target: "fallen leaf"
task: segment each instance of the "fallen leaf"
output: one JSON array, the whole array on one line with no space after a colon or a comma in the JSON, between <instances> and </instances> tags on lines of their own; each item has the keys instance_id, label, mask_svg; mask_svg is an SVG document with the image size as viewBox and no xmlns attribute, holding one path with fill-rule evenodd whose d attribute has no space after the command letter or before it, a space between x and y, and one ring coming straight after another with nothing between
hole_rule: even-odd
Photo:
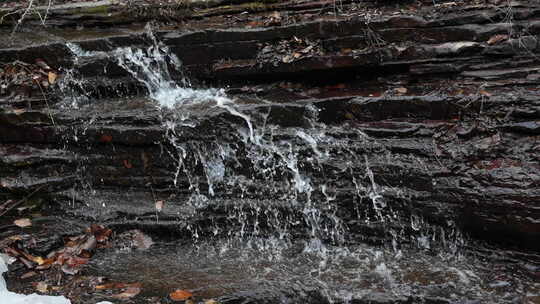
<instances>
[{"instance_id":1,"label":"fallen leaf","mask_svg":"<svg viewBox=\"0 0 540 304\"><path fill-rule=\"evenodd\" d=\"M26 112L26 110L24 109L14 109L13 112L14 114L19 115L20 115Z\"/></svg>"},{"instance_id":2,"label":"fallen leaf","mask_svg":"<svg viewBox=\"0 0 540 304\"><path fill-rule=\"evenodd\" d=\"M248 23L247 26L248 27L252 28L259 27L263 25L263 22L259 21L252 21Z\"/></svg>"},{"instance_id":3,"label":"fallen leaf","mask_svg":"<svg viewBox=\"0 0 540 304\"><path fill-rule=\"evenodd\" d=\"M204 304L218 304L218 302L216 300L212 299L207 299L209 300L205 300Z\"/></svg>"},{"instance_id":4,"label":"fallen leaf","mask_svg":"<svg viewBox=\"0 0 540 304\"><path fill-rule=\"evenodd\" d=\"M19 241L23 239L24 238L20 235L14 235L7 238L10 240L15 241Z\"/></svg>"},{"instance_id":5,"label":"fallen leaf","mask_svg":"<svg viewBox=\"0 0 540 304\"><path fill-rule=\"evenodd\" d=\"M20 276L22 277L19 278L24 279L26 279L34 276L38 274L34 271L30 271Z\"/></svg>"},{"instance_id":6,"label":"fallen leaf","mask_svg":"<svg viewBox=\"0 0 540 304\"><path fill-rule=\"evenodd\" d=\"M178 289L173 292L169 294L170 298L174 301L184 301L192 297L193 295L193 294L187 291Z\"/></svg>"},{"instance_id":7,"label":"fallen leaf","mask_svg":"<svg viewBox=\"0 0 540 304\"><path fill-rule=\"evenodd\" d=\"M94 288L97 290L103 290L114 289L116 283L105 283L107 284L96 285Z\"/></svg>"},{"instance_id":8,"label":"fallen leaf","mask_svg":"<svg viewBox=\"0 0 540 304\"><path fill-rule=\"evenodd\" d=\"M100 137L99 141L103 143L107 143L111 142L113 138L112 137L111 135L105 135L105 134Z\"/></svg>"},{"instance_id":9,"label":"fallen leaf","mask_svg":"<svg viewBox=\"0 0 540 304\"><path fill-rule=\"evenodd\" d=\"M158 212L161 212L164 206L164 202L163 200L159 200L155 202L155 207Z\"/></svg>"},{"instance_id":10,"label":"fallen leaf","mask_svg":"<svg viewBox=\"0 0 540 304\"><path fill-rule=\"evenodd\" d=\"M492 94L484 90L480 90L479 93L484 96L488 97L492 96Z\"/></svg>"},{"instance_id":11,"label":"fallen leaf","mask_svg":"<svg viewBox=\"0 0 540 304\"><path fill-rule=\"evenodd\" d=\"M50 84L54 84L57 78L57 74L53 72L48 72L48 81Z\"/></svg>"},{"instance_id":12,"label":"fallen leaf","mask_svg":"<svg viewBox=\"0 0 540 304\"><path fill-rule=\"evenodd\" d=\"M134 166L130 163L130 162L129 160L123 160L124 167L130 169Z\"/></svg>"},{"instance_id":13,"label":"fallen leaf","mask_svg":"<svg viewBox=\"0 0 540 304\"><path fill-rule=\"evenodd\" d=\"M30 219L28 218L22 218L14 221L14 224L17 226L22 228L32 226L32 223Z\"/></svg>"},{"instance_id":14,"label":"fallen leaf","mask_svg":"<svg viewBox=\"0 0 540 304\"><path fill-rule=\"evenodd\" d=\"M43 257L38 256L34 256L32 259L32 261L38 264L38 265L42 265L45 264L45 259L41 258Z\"/></svg>"},{"instance_id":15,"label":"fallen leaf","mask_svg":"<svg viewBox=\"0 0 540 304\"><path fill-rule=\"evenodd\" d=\"M36 286L36 290L42 293L46 293L48 288L48 285L44 282L38 282Z\"/></svg>"},{"instance_id":16,"label":"fallen leaf","mask_svg":"<svg viewBox=\"0 0 540 304\"><path fill-rule=\"evenodd\" d=\"M98 243L102 243L108 240L112 233L112 229L106 228L100 225L94 224L90 227L90 232L94 235Z\"/></svg>"},{"instance_id":17,"label":"fallen leaf","mask_svg":"<svg viewBox=\"0 0 540 304\"><path fill-rule=\"evenodd\" d=\"M289 55L286 55L288 56L284 56L282 59L282 62L285 63L289 63L293 61L293 57Z\"/></svg>"},{"instance_id":18,"label":"fallen leaf","mask_svg":"<svg viewBox=\"0 0 540 304\"><path fill-rule=\"evenodd\" d=\"M271 18L280 19L281 19L281 16L279 12L277 11L275 11L271 13L270 16Z\"/></svg>"},{"instance_id":19,"label":"fallen leaf","mask_svg":"<svg viewBox=\"0 0 540 304\"><path fill-rule=\"evenodd\" d=\"M141 288L137 287L128 287L122 292L111 297L119 299L124 299L131 298L135 296L141 292Z\"/></svg>"},{"instance_id":20,"label":"fallen leaf","mask_svg":"<svg viewBox=\"0 0 540 304\"><path fill-rule=\"evenodd\" d=\"M462 89L457 89L453 91L450 94L454 96L458 95L462 95L464 92L464 90Z\"/></svg>"},{"instance_id":21,"label":"fallen leaf","mask_svg":"<svg viewBox=\"0 0 540 304\"><path fill-rule=\"evenodd\" d=\"M38 66L45 70L49 70L51 69L46 62L42 59L36 59L36 61L35 61Z\"/></svg>"},{"instance_id":22,"label":"fallen leaf","mask_svg":"<svg viewBox=\"0 0 540 304\"><path fill-rule=\"evenodd\" d=\"M396 88L395 91L400 94L406 94L408 91L408 89L404 87L399 87L401 88Z\"/></svg>"},{"instance_id":23,"label":"fallen leaf","mask_svg":"<svg viewBox=\"0 0 540 304\"><path fill-rule=\"evenodd\" d=\"M500 34L499 34L491 37L487 42L488 45L493 45L506 40L510 37L508 35Z\"/></svg>"},{"instance_id":24,"label":"fallen leaf","mask_svg":"<svg viewBox=\"0 0 540 304\"><path fill-rule=\"evenodd\" d=\"M111 282L103 284L94 286L96 287L94 288L98 290L117 289L127 288L129 287L142 289L142 283L127 283Z\"/></svg>"}]
</instances>

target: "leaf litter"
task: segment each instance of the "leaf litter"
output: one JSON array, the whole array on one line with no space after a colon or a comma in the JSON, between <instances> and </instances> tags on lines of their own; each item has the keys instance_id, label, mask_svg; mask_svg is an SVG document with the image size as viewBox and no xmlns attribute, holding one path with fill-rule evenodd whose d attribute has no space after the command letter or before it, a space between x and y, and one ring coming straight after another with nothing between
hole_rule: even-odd
<instances>
[{"instance_id":1,"label":"leaf litter","mask_svg":"<svg viewBox=\"0 0 540 304\"><path fill-rule=\"evenodd\" d=\"M116 234L109 228L100 225L94 224L84 230L81 234L63 237L63 245L46 252L35 251L31 245L39 241L27 234L13 235L0 241L0 249L13 259L20 269L19 276L20 280L36 280L32 283L33 289L43 294L58 293L64 294L72 299L84 293L88 294L97 292L113 299L126 300L135 297L141 293L143 286L138 282L127 283L123 282L108 282L106 278L102 277L85 276L83 271L98 250L109 248L117 250L146 250L154 244L152 238L139 230L135 229ZM21 227L26 227L31 224L31 219L23 218L14 221Z\"/></svg>"}]
</instances>

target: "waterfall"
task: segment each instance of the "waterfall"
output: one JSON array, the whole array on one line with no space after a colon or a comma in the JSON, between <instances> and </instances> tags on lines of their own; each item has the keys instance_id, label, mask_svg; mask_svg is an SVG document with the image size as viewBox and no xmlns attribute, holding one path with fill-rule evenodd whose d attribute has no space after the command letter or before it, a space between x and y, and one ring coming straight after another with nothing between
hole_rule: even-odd
<instances>
[{"instance_id":1,"label":"waterfall","mask_svg":"<svg viewBox=\"0 0 540 304\"><path fill-rule=\"evenodd\" d=\"M378 176L377 167L380 162L392 162L392 153L377 147L376 140L355 129L347 129L320 122L318 105L314 103L274 103L250 96L229 96L224 89L198 87L184 76L181 62L168 47L159 42L152 33L147 32L149 44L145 46L119 47L104 51L88 51L75 44L69 46L74 56L74 69L67 74L65 87L74 86L84 87L77 75L78 64L94 58L108 58L144 89L144 104L157 113L163 137L155 139L163 151L168 177L164 192L172 192L169 203L183 211L177 214L178 229L189 233L191 247L178 253L178 259L191 260L195 255L218 269L229 263L245 263L254 278L250 283L269 282L281 290L283 282L266 281L263 274L256 273L260 264L275 263L268 271L269 275L285 278L286 284L298 284L303 293L316 290L328 301L344 302L367 295L358 282L390 290L396 296L414 293L401 276L400 271L414 272L416 267L437 267L446 273L456 273L447 266L453 255L457 257L464 238L450 221L447 229L426 223L419 214L393 204L406 196L385 183ZM362 231L377 232L384 245L380 248L369 247L356 240L363 238ZM418 250L433 251L438 245L444 248L437 257L422 255L417 264L408 264L407 255L414 256ZM75 98L68 95L65 104L77 107L94 102L79 89L83 93ZM473 274L465 274L462 285L478 284ZM333 279L335 269L341 269L340 279ZM340 286L340 280L351 282L345 289ZM285 123L280 119L285 115L294 116ZM143 259L159 259L159 252ZM163 267L176 268L166 262ZM91 117L86 125L95 123ZM161 215L156 212L157 223Z\"/></svg>"}]
</instances>

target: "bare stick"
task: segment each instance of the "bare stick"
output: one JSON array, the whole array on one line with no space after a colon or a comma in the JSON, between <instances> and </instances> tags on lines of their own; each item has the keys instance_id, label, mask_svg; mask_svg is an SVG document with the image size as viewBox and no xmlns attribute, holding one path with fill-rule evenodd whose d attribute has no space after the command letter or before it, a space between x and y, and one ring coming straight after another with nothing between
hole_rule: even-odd
<instances>
[{"instance_id":1,"label":"bare stick","mask_svg":"<svg viewBox=\"0 0 540 304\"><path fill-rule=\"evenodd\" d=\"M33 4L34 0L30 0L28 5L15 25L12 32L10 36L10 38L13 38L13 36L17 30L20 25L22 23L26 16L30 11L33 7Z\"/></svg>"},{"instance_id":2,"label":"bare stick","mask_svg":"<svg viewBox=\"0 0 540 304\"><path fill-rule=\"evenodd\" d=\"M0 217L2 216L17 206L21 204L27 200L32 196L46 186L44 185L42 185L36 189L22 199L16 202L10 206L4 207L3 205L2 208L3 210L0 211Z\"/></svg>"}]
</instances>

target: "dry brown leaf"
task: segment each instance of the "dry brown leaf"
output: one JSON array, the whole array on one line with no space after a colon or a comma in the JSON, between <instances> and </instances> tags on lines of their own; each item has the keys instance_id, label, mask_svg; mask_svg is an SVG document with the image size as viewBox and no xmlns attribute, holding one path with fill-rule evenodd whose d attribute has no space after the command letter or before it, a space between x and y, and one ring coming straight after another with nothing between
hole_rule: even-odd
<instances>
[{"instance_id":1,"label":"dry brown leaf","mask_svg":"<svg viewBox=\"0 0 540 304\"><path fill-rule=\"evenodd\" d=\"M113 138L112 137L112 136L104 134L100 137L99 141L103 143L107 143L111 142Z\"/></svg>"},{"instance_id":2,"label":"dry brown leaf","mask_svg":"<svg viewBox=\"0 0 540 304\"><path fill-rule=\"evenodd\" d=\"M247 26L248 27L252 28L259 27L263 25L263 22L259 21L252 21L248 23Z\"/></svg>"},{"instance_id":3,"label":"dry brown leaf","mask_svg":"<svg viewBox=\"0 0 540 304\"><path fill-rule=\"evenodd\" d=\"M218 302L216 300L212 299L207 299L209 300L205 300L204 304L218 304Z\"/></svg>"},{"instance_id":4,"label":"dry brown leaf","mask_svg":"<svg viewBox=\"0 0 540 304\"><path fill-rule=\"evenodd\" d=\"M23 239L23 236L19 235L14 235L7 238L10 240L15 241L19 241Z\"/></svg>"},{"instance_id":5,"label":"dry brown leaf","mask_svg":"<svg viewBox=\"0 0 540 304\"><path fill-rule=\"evenodd\" d=\"M30 219L28 218L22 218L14 221L14 224L17 226L22 228L32 226L32 223Z\"/></svg>"},{"instance_id":6,"label":"dry brown leaf","mask_svg":"<svg viewBox=\"0 0 540 304\"><path fill-rule=\"evenodd\" d=\"M41 258L43 257L37 256L33 256L31 260L39 265L41 265L45 264L45 259Z\"/></svg>"},{"instance_id":7,"label":"dry brown leaf","mask_svg":"<svg viewBox=\"0 0 540 304\"><path fill-rule=\"evenodd\" d=\"M26 279L37 275L38 274L34 271L30 271L20 276L22 277L19 278L23 279Z\"/></svg>"},{"instance_id":8,"label":"dry brown leaf","mask_svg":"<svg viewBox=\"0 0 540 304\"><path fill-rule=\"evenodd\" d=\"M122 292L118 294L112 296L113 298L122 299L126 299L131 298L135 296L141 292L141 288L137 287L128 287Z\"/></svg>"},{"instance_id":9,"label":"dry brown leaf","mask_svg":"<svg viewBox=\"0 0 540 304\"><path fill-rule=\"evenodd\" d=\"M17 115L20 115L26 112L26 110L24 109L17 109L13 110L13 113Z\"/></svg>"},{"instance_id":10,"label":"dry brown leaf","mask_svg":"<svg viewBox=\"0 0 540 304\"><path fill-rule=\"evenodd\" d=\"M492 96L492 94L484 90L480 90L479 93L484 96L488 97Z\"/></svg>"},{"instance_id":11,"label":"dry brown leaf","mask_svg":"<svg viewBox=\"0 0 540 304\"><path fill-rule=\"evenodd\" d=\"M101 290L114 289L117 283L104 283L106 284L96 285L94 288L97 290Z\"/></svg>"},{"instance_id":12,"label":"dry brown leaf","mask_svg":"<svg viewBox=\"0 0 540 304\"><path fill-rule=\"evenodd\" d=\"M404 87L399 87L401 88L396 88L395 91L400 94L406 94L408 91L408 89Z\"/></svg>"},{"instance_id":13,"label":"dry brown leaf","mask_svg":"<svg viewBox=\"0 0 540 304\"><path fill-rule=\"evenodd\" d=\"M54 84L57 78L57 74L53 72L48 72L48 81L50 84Z\"/></svg>"},{"instance_id":14,"label":"dry brown leaf","mask_svg":"<svg viewBox=\"0 0 540 304\"><path fill-rule=\"evenodd\" d=\"M181 290L179 289L169 294L170 298L174 301L184 301L192 297L193 295L193 294L185 290Z\"/></svg>"},{"instance_id":15,"label":"dry brown leaf","mask_svg":"<svg viewBox=\"0 0 540 304\"><path fill-rule=\"evenodd\" d=\"M499 34L491 37L487 42L488 45L493 45L506 40L510 37L508 35L500 34Z\"/></svg>"},{"instance_id":16,"label":"dry brown leaf","mask_svg":"<svg viewBox=\"0 0 540 304\"><path fill-rule=\"evenodd\" d=\"M123 160L124 167L130 169L133 167L133 166L129 160Z\"/></svg>"}]
</instances>

